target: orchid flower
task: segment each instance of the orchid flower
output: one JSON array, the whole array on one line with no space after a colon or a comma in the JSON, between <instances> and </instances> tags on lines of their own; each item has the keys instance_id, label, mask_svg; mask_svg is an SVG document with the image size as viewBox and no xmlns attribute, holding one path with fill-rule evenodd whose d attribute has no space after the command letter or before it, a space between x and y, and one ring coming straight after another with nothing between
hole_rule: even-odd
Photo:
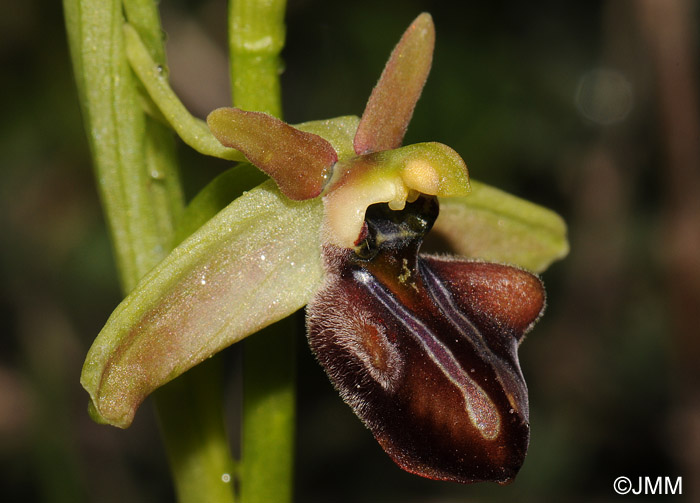
<instances>
[{"instance_id":1,"label":"orchid flower","mask_svg":"<svg viewBox=\"0 0 700 503\"><path fill-rule=\"evenodd\" d=\"M523 462L529 439L527 390L517 359L517 347L544 309L545 293L540 279L524 269L540 272L567 252L564 224L556 214L469 179L465 163L454 150L437 142L400 146L430 69L435 38L431 16L422 13L410 26L394 50L360 118L350 116L292 126L263 113L223 107L210 113L206 123L230 159L246 160L273 179L244 192L191 233L143 279L112 314L87 355L81 381L91 398L91 413L97 421L127 428L141 402L155 389L228 346L306 306L309 345L336 388L390 456L402 469L430 478L463 482L512 480ZM462 256L431 256L418 253L424 237L433 228ZM223 175L191 202L193 207L210 205L224 179ZM249 165L243 164L224 176L245 177Z\"/></svg>"}]
</instances>

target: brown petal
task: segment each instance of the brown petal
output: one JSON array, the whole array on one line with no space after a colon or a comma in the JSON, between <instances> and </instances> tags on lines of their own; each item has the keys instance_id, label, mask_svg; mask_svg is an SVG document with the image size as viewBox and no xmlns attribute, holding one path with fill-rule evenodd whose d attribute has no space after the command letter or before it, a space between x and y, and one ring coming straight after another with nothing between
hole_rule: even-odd
<instances>
[{"instance_id":1,"label":"brown petal","mask_svg":"<svg viewBox=\"0 0 700 503\"><path fill-rule=\"evenodd\" d=\"M265 113L244 111L236 108L222 108L212 111L207 118L207 122L213 134L225 146L234 148L242 152L248 160L275 180L283 194L291 199L298 200L310 199L318 196L329 179L332 167L338 160L337 154L330 143L318 135L301 131Z\"/></svg>"},{"instance_id":2,"label":"brown petal","mask_svg":"<svg viewBox=\"0 0 700 503\"><path fill-rule=\"evenodd\" d=\"M435 36L435 32L432 17L427 13L421 13L408 28L393 51L376 86L373 90L367 104L354 140L355 152L359 155L396 148L400 146L431 67Z\"/></svg>"}]
</instances>

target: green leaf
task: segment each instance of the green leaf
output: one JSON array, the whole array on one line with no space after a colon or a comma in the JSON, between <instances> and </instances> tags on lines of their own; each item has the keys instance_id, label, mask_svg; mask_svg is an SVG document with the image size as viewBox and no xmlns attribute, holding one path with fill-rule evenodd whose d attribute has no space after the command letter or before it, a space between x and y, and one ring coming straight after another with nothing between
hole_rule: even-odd
<instances>
[{"instance_id":1,"label":"green leaf","mask_svg":"<svg viewBox=\"0 0 700 503\"><path fill-rule=\"evenodd\" d=\"M561 217L552 211L471 179L472 193L466 197L440 198L440 214L431 232L448 245L451 251L467 257L517 265L535 272L542 272L554 261L566 256L569 249L566 233L566 226Z\"/></svg>"},{"instance_id":2,"label":"green leaf","mask_svg":"<svg viewBox=\"0 0 700 503\"><path fill-rule=\"evenodd\" d=\"M115 250L115 256L123 288L130 291L144 273L164 257L174 221L178 216L182 202L174 155L174 144L165 131L149 120L140 108L137 82L125 58L125 42L122 31L124 22L121 2L97 0L64 0L67 30L87 135L90 144L98 187Z\"/></svg>"},{"instance_id":3,"label":"green leaf","mask_svg":"<svg viewBox=\"0 0 700 503\"><path fill-rule=\"evenodd\" d=\"M92 414L96 420L121 427L129 425L138 406L152 391L227 346L303 307L316 289L321 279L319 232L323 207L319 199L298 203L283 197L272 182L268 181L235 200L181 244L145 277L114 312L90 349L80 381L91 396Z\"/></svg>"}]
</instances>

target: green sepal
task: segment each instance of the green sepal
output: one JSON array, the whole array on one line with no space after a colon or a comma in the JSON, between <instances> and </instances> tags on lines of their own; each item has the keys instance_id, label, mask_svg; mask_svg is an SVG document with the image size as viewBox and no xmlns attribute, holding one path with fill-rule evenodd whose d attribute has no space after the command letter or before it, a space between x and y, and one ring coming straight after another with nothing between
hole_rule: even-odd
<instances>
[{"instance_id":1,"label":"green sepal","mask_svg":"<svg viewBox=\"0 0 700 503\"><path fill-rule=\"evenodd\" d=\"M174 245L178 245L197 230L220 211L245 192L254 188L270 178L250 163L242 163L225 171L217 176L198 193L187 206L181 217L175 233Z\"/></svg>"},{"instance_id":2,"label":"green sepal","mask_svg":"<svg viewBox=\"0 0 700 503\"><path fill-rule=\"evenodd\" d=\"M451 251L466 257L516 265L535 272L542 272L553 262L566 256L569 250L566 225L562 218L555 212L472 179L471 183L472 193L465 197L440 198L440 213L431 233L447 243Z\"/></svg>"},{"instance_id":3,"label":"green sepal","mask_svg":"<svg viewBox=\"0 0 700 503\"><path fill-rule=\"evenodd\" d=\"M352 115L347 116L342 116L324 120L320 120L310 121L294 125L294 127L302 131L315 134L322 137L332 145L338 156L339 161L343 161L355 156L353 145L353 139L355 135L360 121L359 117Z\"/></svg>"},{"instance_id":4,"label":"green sepal","mask_svg":"<svg viewBox=\"0 0 700 503\"><path fill-rule=\"evenodd\" d=\"M323 208L319 199L295 203L281 194L271 180L238 198L200 228L180 245L146 276L112 314L88 353L80 381L91 397L93 419L120 427L128 427L140 402L154 390L225 347L294 312L306 304L321 280L319 232Z\"/></svg>"}]
</instances>

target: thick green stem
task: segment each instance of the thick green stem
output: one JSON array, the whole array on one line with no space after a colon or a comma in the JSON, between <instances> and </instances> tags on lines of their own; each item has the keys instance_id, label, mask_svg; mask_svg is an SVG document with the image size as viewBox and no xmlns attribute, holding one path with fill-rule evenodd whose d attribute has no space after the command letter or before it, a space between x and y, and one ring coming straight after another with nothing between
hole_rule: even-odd
<instances>
[{"instance_id":1,"label":"thick green stem","mask_svg":"<svg viewBox=\"0 0 700 503\"><path fill-rule=\"evenodd\" d=\"M279 77L282 66L279 55L284 44L285 36L285 26L284 19L286 0L231 0L229 11L229 46L231 61L230 65L233 100L234 106L247 110L265 112L280 118L282 113Z\"/></svg>"},{"instance_id":2,"label":"thick green stem","mask_svg":"<svg viewBox=\"0 0 700 503\"><path fill-rule=\"evenodd\" d=\"M150 57L160 65L165 65L162 36L156 4L151 0L80 0L64 0L65 16L73 64L100 193L113 244L123 292L129 292L142 276L170 252L175 228L183 209L182 192L178 175L172 131L144 113L142 89L129 66L123 32L125 21L122 8L147 49ZM214 503L234 501L231 486L221 480L232 466L221 415L221 378L218 371L208 366L191 375L187 374L163 391L156 403L179 500L184 503L205 501Z\"/></svg>"},{"instance_id":3,"label":"thick green stem","mask_svg":"<svg viewBox=\"0 0 700 503\"><path fill-rule=\"evenodd\" d=\"M260 333L244 342L242 458L241 463L241 499L244 503L289 502L292 498L295 409L295 340L296 328L293 320L285 320L268 329L267 336ZM233 105L246 110L261 111L281 118L281 100L279 76L282 67L279 54L284 44L285 31L284 18L286 0L232 0L229 11L229 32Z\"/></svg>"},{"instance_id":4,"label":"thick green stem","mask_svg":"<svg viewBox=\"0 0 700 503\"><path fill-rule=\"evenodd\" d=\"M221 360L218 356L195 367L158 390L154 395L162 434L172 471L178 499L182 503L222 503L234 501L233 484L235 466L231 457L222 410L223 376Z\"/></svg>"},{"instance_id":5,"label":"thick green stem","mask_svg":"<svg viewBox=\"0 0 700 503\"><path fill-rule=\"evenodd\" d=\"M241 501L245 503L265 503L270 502L283 503L292 501L294 448L295 408L295 354L296 316L291 316L244 340L243 395L243 422L241 474Z\"/></svg>"}]
</instances>

